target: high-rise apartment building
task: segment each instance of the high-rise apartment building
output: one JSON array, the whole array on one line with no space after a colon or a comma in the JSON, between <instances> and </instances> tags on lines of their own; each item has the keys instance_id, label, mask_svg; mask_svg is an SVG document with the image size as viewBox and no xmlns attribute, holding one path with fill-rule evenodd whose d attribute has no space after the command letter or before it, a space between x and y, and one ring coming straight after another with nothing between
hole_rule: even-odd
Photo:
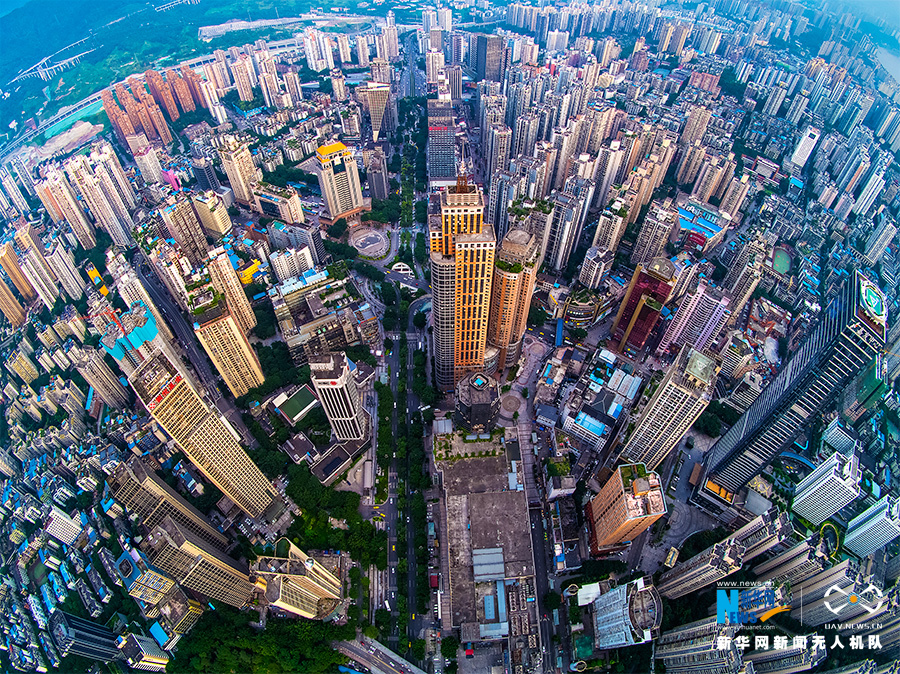
<instances>
[{"instance_id":1,"label":"high-rise apartment building","mask_svg":"<svg viewBox=\"0 0 900 674\"><path fill-rule=\"evenodd\" d=\"M628 223L626 217L621 214L621 209L625 207L621 202L617 202L602 212L599 217L592 245L602 250L608 250L614 253L617 249Z\"/></svg>"},{"instance_id":2,"label":"high-rise apartment building","mask_svg":"<svg viewBox=\"0 0 900 674\"><path fill-rule=\"evenodd\" d=\"M222 421L222 417L209 407L166 356L160 353L145 361L130 377L130 382L138 397L153 417L173 439L195 466L241 509L252 517L258 517L270 506L276 491L239 444L236 432Z\"/></svg>"},{"instance_id":3,"label":"high-rise apartment building","mask_svg":"<svg viewBox=\"0 0 900 674\"><path fill-rule=\"evenodd\" d=\"M649 577L642 577L630 582L608 590L591 602L591 610L594 639L594 647L599 650L618 648L650 642L653 638L658 637L662 618L662 600Z\"/></svg>"},{"instance_id":4,"label":"high-rise apartment building","mask_svg":"<svg viewBox=\"0 0 900 674\"><path fill-rule=\"evenodd\" d=\"M736 492L745 485L794 440L796 434L827 408L855 377L884 349L887 311L885 296L879 288L857 271L825 310L819 323L807 336L773 381L763 391L741 418L706 454L707 476L701 482L696 495L713 503L732 503Z\"/></svg>"},{"instance_id":5,"label":"high-rise apartment building","mask_svg":"<svg viewBox=\"0 0 900 674\"><path fill-rule=\"evenodd\" d=\"M857 498L860 493L860 483L862 475L858 457L853 451L849 456L837 451L805 478L795 489L791 510L817 527L827 519Z\"/></svg>"},{"instance_id":6,"label":"high-rise apartment building","mask_svg":"<svg viewBox=\"0 0 900 674\"><path fill-rule=\"evenodd\" d=\"M132 633L125 636L118 636L117 645L125 662L133 669L141 671L164 671L170 658L167 652L161 648L152 637L137 635Z\"/></svg>"},{"instance_id":7,"label":"high-rise apartment building","mask_svg":"<svg viewBox=\"0 0 900 674\"><path fill-rule=\"evenodd\" d=\"M662 596L673 599L689 594L740 570L743 557L743 546L732 539L728 539L713 546L689 559L679 563L673 568L663 573L659 580L658 589Z\"/></svg>"},{"instance_id":8,"label":"high-rise apartment building","mask_svg":"<svg viewBox=\"0 0 900 674\"><path fill-rule=\"evenodd\" d=\"M660 257L652 260L646 268L638 263L611 330L615 339L619 341L619 351L627 348L636 352L640 351L658 322L663 306L668 300L676 284L675 268L671 261Z\"/></svg>"},{"instance_id":9,"label":"high-rise apartment building","mask_svg":"<svg viewBox=\"0 0 900 674\"><path fill-rule=\"evenodd\" d=\"M317 148L317 157L320 169L319 178L320 188L332 221L342 217L346 218L361 211L363 203L357 163L351 151L341 141Z\"/></svg>"},{"instance_id":10,"label":"high-rise apartment building","mask_svg":"<svg viewBox=\"0 0 900 674\"><path fill-rule=\"evenodd\" d=\"M311 269L315 266L311 251L308 245L298 249L294 248L272 252L269 257L269 261L272 269L279 282L283 282L301 275L302 273Z\"/></svg>"},{"instance_id":11,"label":"high-rise apartment building","mask_svg":"<svg viewBox=\"0 0 900 674\"><path fill-rule=\"evenodd\" d=\"M37 299L37 294L26 277L21 267L11 242L8 241L0 247L0 265L9 277L15 287L22 296L27 305Z\"/></svg>"},{"instance_id":12,"label":"high-rise apartment building","mask_svg":"<svg viewBox=\"0 0 900 674\"><path fill-rule=\"evenodd\" d=\"M56 279L42 253L36 248L27 248L20 259L23 271L30 284L35 290L47 309L52 311L56 301L60 297L59 287Z\"/></svg>"},{"instance_id":13,"label":"high-rise apartment building","mask_svg":"<svg viewBox=\"0 0 900 674\"><path fill-rule=\"evenodd\" d=\"M743 657L747 667L752 665L754 673L763 674L790 674L812 670L827 658L827 647L816 643L813 637L817 635L804 635L803 643L797 645L792 641L788 647L779 651L762 649L746 652Z\"/></svg>"},{"instance_id":14,"label":"high-rise apartment building","mask_svg":"<svg viewBox=\"0 0 900 674\"><path fill-rule=\"evenodd\" d=\"M324 410L337 439L341 441L363 440L368 432L368 421L362 405L359 391L345 354L331 353L309 355L309 364L312 382Z\"/></svg>"},{"instance_id":15,"label":"high-rise apartment building","mask_svg":"<svg viewBox=\"0 0 900 674\"><path fill-rule=\"evenodd\" d=\"M96 395L111 408L122 409L126 407L128 400L128 394L98 350L90 347L77 347L77 350L71 348L68 354L74 366L89 385L93 388Z\"/></svg>"},{"instance_id":16,"label":"high-rise apartment building","mask_svg":"<svg viewBox=\"0 0 900 674\"><path fill-rule=\"evenodd\" d=\"M900 499L886 494L876 503L848 523L847 531L843 546L861 558L865 557L875 551L885 547L900 536Z\"/></svg>"},{"instance_id":17,"label":"high-rise apartment building","mask_svg":"<svg viewBox=\"0 0 900 674\"><path fill-rule=\"evenodd\" d=\"M631 435L627 440L621 456L630 461L644 463L651 469L656 468L678 443L708 405L714 395L718 367L715 360L703 352L684 346L644 409Z\"/></svg>"},{"instance_id":18,"label":"high-rise apartment building","mask_svg":"<svg viewBox=\"0 0 900 674\"><path fill-rule=\"evenodd\" d=\"M194 316L194 331L199 341L234 397L240 397L264 382L264 376L256 352L250 344L245 333L240 327L228 307L224 297L220 296L214 304L203 307L202 313Z\"/></svg>"},{"instance_id":19,"label":"high-rise apartment building","mask_svg":"<svg viewBox=\"0 0 900 674\"><path fill-rule=\"evenodd\" d=\"M96 239L93 227L88 220L85 213L79 204L73 189L63 172L57 166L49 166L45 173L45 179L36 185L38 195L48 214L56 224L67 222L81 245L86 251L96 246Z\"/></svg>"},{"instance_id":20,"label":"high-rise apartment building","mask_svg":"<svg viewBox=\"0 0 900 674\"><path fill-rule=\"evenodd\" d=\"M659 475L647 469L642 463L621 466L613 472L598 494L591 500L586 509L586 515L590 532L590 542L592 553L597 555L604 547L632 540L667 512Z\"/></svg>"},{"instance_id":21,"label":"high-rise apartment building","mask_svg":"<svg viewBox=\"0 0 900 674\"><path fill-rule=\"evenodd\" d=\"M159 477L154 471L149 469L142 459L133 456L126 462L120 462L107 481L114 498L138 523L149 531L169 517L176 522L184 529L216 548L224 550L228 545L228 538L212 526L207 518L192 506Z\"/></svg>"},{"instance_id":22,"label":"high-rise apartment building","mask_svg":"<svg viewBox=\"0 0 900 674\"><path fill-rule=\"evenodd\" d=\"M794 151L791 156L790 162L799 169L803 169L818 142L821 133L819 129L810 125L804 131L800 138Z\"/></svg>"},{"instance_id":23,"label":"high-rise apartment building","mask_svg":"<svg viewBox=\"0 0 900 674\"><path fill-rule=\"evenodd\" d=\"M742 666L742 652L732 640L741 625L718 623L715 615L710 617L679 626L662 633L654 645L654 657L663 663L666 672L673 674L750 674Z\"/></svg>"},{"instance_id":24,"label":"high-rise apartment building","mask_svg":"<svg viewBox=\"0 0 900 674\"><path fill-rule=\"evenodd\" d=\"M200 267L207 256L208 248L201 224L188 197L183 196L176 199L161 210L162 219L166 225L170 235L175 239L182 251L195 267Z\"/></svg>"},{"instance_id":25,"label":"high-rise apartment building","mask_svg":"<svg viewBox=\"0 0 900 674\"><path fill-rule=\"evenodd\" d=\"M720 213L727 213L733 221L737 219L745 201L750 187L750 175L745 173L740 178L736 176L732 177L730 181L719 206Z\"/></svg>"},{"instance_id":26,"label":"high-rise apartment building","mask_svg":"<svg viewBox=\"0 0 900 674\"><path fill-rule=\"evenodd\" d=\"M283 539L278 543L287 543L288 549L285 557L260 557L253 565L253 573L257 579L257 583L265 582L265 598L270 605L307 619L320 619L333 610L342 596L342 587L341 580L318 562L292 544Z\"/></svg>"},{"instance_id":27,"label":"high-rise apartment building","mask_svg":"<svg viewBox=\"0 0 900 674\"><path fill-rule=\"evenodd\" d=\"M25 324L26 316L25 310L18 301L5 281L0 280L0 310L15 329Z\"/></svg>"},{"instance_id":28,"label":"high-rise apartment building","mask_svg":"<svg viewBox=\"0 0 900 674\"><path fill-rule=\"evenodd\" d=\"M246 144L240 143L233 139L218 150L231 188L237 201L247 206L253 204L253 185L258 179L257 169Z\"/></svg>"},{"instance_id":29,"label":"high-rise apartment building","mask_svg":"<svg viewBox=\"0 0 900 674\"><path fill-rule=\"evenodd\" d=\"M441 390L452 391L460 379L467 374L484 368L484 361L496 243L492 226L483 224L484 196L479 186L470 183L461 175L455 187L451 187L432 197L430 205L433 214L429 231L432 273L434 340L437 385Z\"/></svg>"},{"instance_id":30,"label":"high-rise apartment building","mask_svg":"<svg viewBox=\"0 0 900 674\"><path fill-rule=\"evenodd\" d=\"M581 284L587 288L592 289L597 289L600 285L611 269L614 261L614 254L610 251L593 246L586 252L586 254L579 273L578 279Z\"/></svg>"},{"instance_id":31,"label":"high-rise apartment building","mask_svg":"<svg viewBox=\"0 0 900 674\"><path fill-rule=\"evenodd\" d=\"M361 35L356 38L356 44L357 62L360 67L369 67L369 51L368 40L365 35Z\"/></svg>"},{"instance_id":32,"label":"high-rise apartment building","mask_svg":"<svg viewBox=\"0 0 900 674\"><path fill-rule=\"evenodd\" d=\"M243 332L247 334L257 324L256 317L249 302L229 256L224 248L220 247L209 251L207 267L211 282L216 291L225 297L230 312Z\"/></svg>"},{"instance_id":33,"label":"high-rise apartment building","mask_svg":"<svg viewBox=\"0 0 900 674\"><path fill-rule=\"evenodd\" d=\"M873 266L879 262L887 248L892 242L897 233L897 227L892 218L880 215L878 224L866 240L865 247L864 260L869 266Z\"/></svg>"},{"instance_id":34,"label":"high-rise apartment building","mask_svg":"<svg viewBox=\"0 0 900 674\"><path fill-rule=\"evenodd\" d=\"M197 538L170 518L166 518L150 532L142 546L153 564L185 588L240 609L248 603L254 591L254 585L250 582L247 567Z\"/></svg>"},{"instance_id":35,"label":"high-rise apartment building","mask_svg":"<svg viewBox=\"0 0 900 674\"><path fill-rule=\"evenodd\" d=\"M70 546L74 544L81 534L84 528L79 519L75 519L55 505L51 504L46 515L43 528L46 533L56 539Z\"/></svg>"},{"instance_id":36,"label":"high-rise apartment building","mask_svg":"<svg viewBox=\"0 0 900 674\"><path fill-rule=\"evenodd\" d=\"M49 616L49 630L60 656L65 657L72 654L98 661L107 662L118 659L120 655L117 648L115 634L109 629L103 625L78 617L58 609Z\"/></svg>"},{"instance_id":37,"label":"high-rise apartment building","mask_svg":"<svg viewBox=\"0 0 900 674\"><path fill-rule=\"evenodd\" d=\"M224 202L216 192L210 190L192 196L192 203L205 234L218 240L232 231L232 222Z\"/></svg>"},{"instance_id":38,"label":"high-rise apartment building","mask_svg":"<svg viewBox=\"0 0 900 674\"><path fill-rule=\"evenodd\" d=\"M799 584L821 572L825 567L831 552L827 543L820 535L816 534L809 539L793 546L756 566L752 571L761 582L772 582L778 584L789 583L792 587L797 588Z\"/></svg>"},{"instance_id":39,"label":"high-rise apartment building","mask_svg":"<svg viewBox=\"0 0 900 674\"><path fill-rule=\"evenodd\" d=\"M679 139L679 143L684 146L689 146L693 145L695 141L702 141L707 129L711 117L711 113L707 108L700 106L693 106L687 116L685 126Z\"/></svg>"},{"instance_id":40,"label":"high-rise apartment building","mask_svg":"<svg viewBox=\"0 0 900 674\"><path fill-rule=\"evenodd\" d=\"M78 300L83 296L86 282L76 266L72 254L60 239L52 243L45 251L45 259L57 280L59 285L72 300Z\"/></svg>"},{"instance_id":41,"label":"high-rise apartment building","mask_svg":"<svg viewBox=\"0 0 900 674\"><path fill-rule=\"evenodd\" d=\"M523 229L512 229L506 234L496 254L491 287L491 299L487 338L488 345L499 350L497 370L502 371L511 366L517 361L521 352L521 343L527 326L526 322L534 289L537 272L540 266L539 255L540 251L539 242L536 236Z\"/></svg>"},{"instance_id":42,"label":"high-rise apartment building","mask_svg":"<svg viewBox=\"0 0 900 674\"><path fill-rule=\"evenodd\" d=\"M674 211L666 205L654 202L651 206L640 229L631 257L631 264L647 266L652 260L665 253L665 248L677 219Z\"/></svg>"},{"instance_id":43,"label":"high-rise apartment building","mask_svg":"<svg viewBox=\"0 0 900 674\"><path fill-rule=\"evenodd\" d=\"M730 298L719 289L703 280L699 283L696 291L684 298L657 348L657 354L663 354L673 347L677 348L684 345L690 346L700 351L707 349L714 344L730 315L729 306Z\"/></svg>"}]
</instances>

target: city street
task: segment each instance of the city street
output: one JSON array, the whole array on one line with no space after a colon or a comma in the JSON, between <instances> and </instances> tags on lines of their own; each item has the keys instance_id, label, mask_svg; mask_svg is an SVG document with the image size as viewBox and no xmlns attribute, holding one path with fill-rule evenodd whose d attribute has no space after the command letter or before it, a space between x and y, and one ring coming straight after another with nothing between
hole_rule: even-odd
<instances>
[{"instance_id":1,"label":"city street","mask_svg":"<svg viewBox=\"0 0 900 674\"><path fill-rule=\"evenodd\" d=\"M183 351L199 377L204 388L207 400L221 413L241 436L245 444L253 448L257 443L244 423L236 406L222 394L217 385L217 380L210 367L206 354L202 352L192 329L178 307L152 271L148 272L144 269L153 270L141 249L141 257L135 259L134 270L153 301L167 320L177 338L177 344Z\"/></svg>"}]
</instances>

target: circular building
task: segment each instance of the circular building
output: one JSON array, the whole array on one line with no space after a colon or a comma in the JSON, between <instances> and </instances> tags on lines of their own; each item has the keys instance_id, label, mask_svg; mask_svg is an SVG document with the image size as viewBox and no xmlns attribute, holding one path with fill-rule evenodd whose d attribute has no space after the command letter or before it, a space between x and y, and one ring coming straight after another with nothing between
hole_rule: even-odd
<instances>
[{"instance_id":1,"label":"circular building","mask_svg":"<svg viewBox=\"0 0 900 674\"><path fill-rule=\"evenodd\" d=\"M454 418L454 424L474 434L489 433L495 427L500 408L500 392L498 383L484 372L476 372L465 377L457 384L456 393L456 404Z\"/></svg>"}]
</instances>

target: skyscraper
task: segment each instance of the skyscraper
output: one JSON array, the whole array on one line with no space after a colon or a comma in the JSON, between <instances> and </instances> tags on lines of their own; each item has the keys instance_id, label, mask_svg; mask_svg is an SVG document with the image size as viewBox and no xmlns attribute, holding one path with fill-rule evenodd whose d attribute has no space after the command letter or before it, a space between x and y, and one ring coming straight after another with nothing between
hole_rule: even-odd
<instances>
[{"instance_id":1,"label":"skyscraper","mask_svg":"<svg viewBox=\"0 0 900 674\"><path fill-rule=\"evenodd\" d=\"M676 221L675 212L655 201L651 206L640 229L631 257L631 263L636 265L640 264L646 266L655 258L663 254Z\"/></svg>"},{"instance_id":2,"label":"skyscraper","mask_svg":"<svg viewBox=\"0 0 900 674\"><path fill-rule=\"evenodd\" d=\"M246 144L238 143L233 137L229 143L219 149L223 167L236 200L241 203L248 206L254 204L253 193L253 184L257 182L257 170Z\"/></svg>"},{"instance_id":3,"label":"skyscraper","mask_svg":"<svg viewBox=\"0 0 900 674\"><path fill-rule=\"evenodd\" d=\"M47 309L52 311L55 303L60 295L57 280L54 276L46 260L37 248L29 248L23 251L21 262L23 271L30 284L35 290Z\"/></svg>"},{"instance_id":4,"label":"skyscraper","mask_svg":"<svg viewBox=\"0 0 900 674\"><path fill-rule=\"evenodd\" d=\"M153 417L174 440L195 466L241 509L252 517L259 517L271 504L276 491L239 444L234 430L224 424L221 417L208 406L165 355L160 353L145 361L130 377L130 382L138 397Z\"/></svg>"},{"instance_id":5,"label":"skyscraper","mask_svg":"<svg viewBox=\"0 0 900 674\"><path fill-rule=\"evenodd\" d=\"M164 671L169 660L169 655L157 643L153 638L132 633L125 636L119 636L116 641L123 658L132 669L144 671Z\"/></svg>"},{"instance_id":6,"label":"skyscraper","mask_svg":"<svg viewBox=\"0 0 900 674\"><path fill-rule=\"evenodd\" d=\"M677 281L674 265L666 258L654 258L646 268L638 263L611 330L615 339L619 341L619 351L628 348L636 352L640 351L657 323L664 304L668 301Z\"/></svg>"},{"instance_id":7,"label":"skyscraper","mask_svg":"<svg viewBox=\"0 0 900 674\"><path fill-rule=\"evenodd\" d=\"M265 597L271 606L293 613L307 619L320 619L334 610L342 595L341 580L322 565L292 544L283 539L279 543L287 543L288 549L285 557L260 557L253 565L253 572L258 582L265 582Z\"/></svg>"},{"instance_id":8,"label":"skyscraper","mask_svg":"<svg viewBox=\"0 0 900 674\"><path fill-rule=\"evenodd\" d=\"M696 141L702 141L705 134L711 117L711 113L707 108L700 106L693 106L687 116L685 126L679 139L679 143L684 146L691 146Z\"/></svg>"},{"instance_id":9,"label":"skyscraper","mask_svg":"<svg viewBox=\"0 0 900 674\"><path fill-rule=\"evenodd\" d=\"M45 179L36 185L38 195L52 220L58 224L64 221L68 223L82 247L87 251L96 245L96 240L93 228L79 204L72 187L61 170L55 166L50 166L45 173Z\"/></svg>"},{"instance_id":10,"label":"skyscraper","mask_svg":"<svg viewBox=\"0 0 900 674\"><path fill-rule=\"evenodd\" d=\"M210 251L207 267L212 284L216 291L225 297L229 310L244 334L246 334L257 325L256 317L246 295L229 256L223 247L219 247Z\"/></svg>"},{"instance_id":11,"label":"skyscraper","mask_svg":"<svg viewBox=\"0 0 900 674\"><path fill-rule=\"evenodd\" d=\"M491 301L486 344L499 350L497 370L502 371L514 364L519 358L537 272L540 266L539 253L539 242L536 236L523 229L512 229L505 236L496 255L491 288Z\"/></svg>"},{"instance_id":12,"label":"skyscraper","mask_svg":"<svg viewBox=\"0 0 900 674\"><path fill-rule=\"evenodd\" d=\"M128 400L128 394L112 370L106 363L98 350L90 347L77 347L77 349L70 349L68 354L74 366L86 381L94 390L96 395L111 408L122 409L126 407Z\"/></svg>"},{"instance_id":13,"label":"skyscraper","mask_svg":"<svg viewBox=\"0 0 900 674\"><path fill-rule=\"evenodd\" d=\"M715 342L730 316L728 306L731 299L720 290L703 280L699 284L697 290L683 300L657 348L657 354L664 354L672 346L677 347L683 345L691 346L700 351L707 349Z\"/></svg>"},{"instance_id":14,"label":"skyscraper","mask_svg":"<svg viewBox=\"0 0 900 674\"><path fill-rule=\"evenodd\" d=\"M18 301L5 281L0 280L0 309L6 318L14 328L21 327L25 322L26 316L24 308Z\"/></svg>"},{"instance_id":15,"label":"skyscraper","mask_svg":"<svg viewBox=\"0 0 900 674\"><path fill-rule=\"evenodd\" d=\"M734 624L721 624L717 622L716 615L708 618L678 626L661 634L660 638L655 642L655 658L662 661L666 672L673 674L748 674L742 668L742 652L732 639L741 626ZM724 638L728 648L721 648Z\"/></svg>"},{"instance_id":16,"label":"skyscraper","mask_svg":"<svg viewBox=\"0 0 900 674\"><path fill-rule=\"evenodd\" d=\"M658 584L658 590L662 596L673 599L690 594L741 569L744 547L732 539L727 539L678 564L661 575Z\"/></svg>"},{"instance_id":17,"label":"skyscraper","mask_svg":"<svg viewBox=\"0 0 900 674\"><path fill-rule=\"evenodd\" d=\"M849 522L844 543L845 547L861 558L865 557L875 551L886 546L900 536L900 500L890 495L886 495L872 506Z\"/></svg>"},{"instance_id":18,"label":"skyscraper","mask_svg":"<svg viewBox=\"0 0 900 674\"><path fill-rule=\"evenodd\" d=\"M106 662L117 659L121 656L116 645L116 641L114 633L103 625L70 614L58 609L51 614L49 620L49 629L60 656L65 657L72 654L91 659Z\"/></svg>"},{"instance_id":19,"label":"skyscraper","mask_svg":"<svg viewBox=\"0 0 900 674\"><path fill-rule=\"evenodd\" d=\"M83 296L86 281L77 268L71 253L60 239L50 244L45 253L45 258L53 273L59 282L59 285L72 300L78 300Z\"/></svg>"},{"instance_id":20,"label":"skyscraper","mask_svg":"<svg viewBox=\"0 0 900 674\"><path fill-rule=\"evenodd\" d=\"M249 580L248 571L244 565L197 538L167 516L160 525L155 526L142 545L153 564L184 587L237 608L245 606L253 594L254 586Z\"/></svg>"},{"instance_id":21,"label":"skyscraper","mask_svg":"<svg viewBox=\"0 0 900 674\"><path fill-rule=\"evenodd\" d=\"M345 354L331 353L309 355L309 364L312 382L332 429L339 441L363 440L367 436L368 427L367 418L363 410L359 392Z\"/></svg>"},{"instance_id":22,"label":"skyscraper","mask_svg":"<svg viewBox=\"0 0 900 674\"><path fill-rule=\"evenodd\" d=\"M356 48L358 65L361 67L369 67L369 54L368 39L364 34L356 37Z\"/></svg>"},{"instance_id":23,"label":"skyscraper","mask_svg":"<svg viewBox=\"0 0 900 674\"><path fill-rule=\"evenodd\" d=\"M198 189L202 191L215 190L219 188L220 184L211 160L205 157L192 158L191 163L192 171L197 181Z\"/></svg>"},{"instance_id":24,"label":"skyscraper","mask_svg":"<svg viewBox=\"0 0 900 674\"><path fill-rule=\"evenodd\" d=\"M501 81L503 61L503 38L496 35L477 34L475 43L476 53L475 67L477 80Z\"/></svg>"},{"instance_id":25,"label":"skyscraper","mask_svg":"<svg viewBox=\"0 0 900 674\"><path fill-rule=\"evenodd\" d=\"M594 640L594 647L599 650L618 648L645 643L658 636L663 614L661 598L649 577L642 577L606 591L591 602Z\"/></svg>"},{"instance_id":26,"label":"skyscraper","mask_svg":"<svg viewBox=\"0 0 900 674\"><path fill-rule=\"evenodd\" d=\"M859 272L855 272L823 313L820 321L785 364L773 382L769 384L739 420L706 454L707 474L696 495L713 503L732 503L736 492L745 485L794 440L797 433L824 411L871 360L884 349L887 313L886 300L880 289Z\"/></svg>"},{"instance_id":27,"label":"skyscraper","mask_svg":"<svg viewBox=\"0 0 900 674\"><path fill-rule=\"evenodd\" d=\"M642 463L621 466L613 472L600 491L588 504L586 512L590 533L590 546L593 554L598 554L603 547L633 540L667 512L659 475L654 472L648 472Z\"/></svg>"},{"instance_id":28,"label":"skyscraper","mask_svg":"<svg viewBox=\"0 0 900 674\"><path fill-rule=\"evenodd\" d=\"M162 209L161 214L169 232L184 253L194 266L200 266L207 257L208 246L199 220L187 196L181 196Z\"/></svg>"},{"instance_id":29,"label":"skyscraper","mask_svg":"<svg viewBox=\"0 0 900 674\"><path fill-rule=\"evenodd\" d=\"M614 254L610 251L593 246L587 251L578 276L579 282L588 289L597 289L612 267L614 260Z\"/></svg>"},{"instance_id":30,"label":"skyscraper","mask_svg":"<svg viewBox=\"0 0 900 674\"><path fill-rule=\"evenodd\" d=\"M23 272L11 242L5 242L0 249L0 265L9 277L15 287L22 296L27 305L33 302L38 296Z\"/></svg>"},{"instance_id":31,"label":"skyscraper","mask_svg":"<svg viewBox=\"0 0 900 674\"><path fill-rule=\"evenodd\" d=\"M803 168L811 155L820 137L820 130L809 125L804 131L800 138L790 159L791 163L801 169Z\"/></svg>"},{"instance_id":32,"label":"skyscraper","mask_svg":"<svg viewBox=\"0 0 900 674\"><path fill-rule=\"evenodd\" d=\"M376 143L384 127L385 115L390 95L390 84L386 84L378 81L368 83L364 89L369 111L373 138Z\"/></svg>"},{"instance_id":33,"label":"skyscraper","mask_svg":"<svg viewBox=\"0 0 900 674\"><path fill-rule=\"evenodd\" d=\"M264 382L264 376L256 353L250 344L245 333L240 327L228 307L224 297L220 296L214 304L203 307L202 313L194 316L194 331L204 349L234 397L240 397Z\"/></svg>"},{"instance_id":34,"label":"skyscraper","mask_svg":"<svg viewBox=\"0 0 900 674\"><path fill-rule=\"evenodd\" d=\"M444 391L453 390L460 379L467 374L484 368L484 360L496 243L492 226L483 223L484 199L480 186L468 184L465 176L460 176L455 187L449 187L431 198L430 209L440 211L439 226L432 225L429 232L432 270L434 341L437 386Z\"/></svg>"},{"instance_id":35,"label":"skyscraper","mask_svg":"<svg viewBox=\"0 0 900 674\"><path fill-rule=\"evenodd\" d=\"M224 550L228 545L228 540L225 535L214 529L207 518L170 487L154 472L148 469L142 459L133 456L126 462L120 462L107 481L113 496L139 524L149 530L162 523L166 517L170 517L182 527L214 547Z\"/></svg>"},{"instance_id":36,"label":"skyscraper","mask_svg":"<svg viewBox=\"0 0 900 674\"><path fill-rule=\"evenodd\" d=\"M827 519L857 498L860 493L860 483L862 476L858 457L854 452L847 456L837 451L805 478L795 489L791 510L817 527Z\"/></svg>"},{"instance_id":37,"label":"skyscraper","mask_svg":"<svg viewBox=\"0 0 900 674\"><path fill-rule=\"evenodd\" d=\"M897 232L897 228L893 219L884 215L880 215L878 224L866 240L865 247L864 261L870 266L874 266L881 258L895 237Z\"/></svg>"},{"instance_id":38,"label":"skyscraper","mask_svg":"<svg viewBox=\"0 0 900 674\"><path fill-rule=\"evenodd\" d=\"M656 468L677 444L713 398L718 368L715 361L707 355L688 346L684 346L644 409L622 452L622 457L630 461L644 463L651 469Z\"/></svg>"},{"instance_id":39,"label":"skyscraper","mask_svg":"<svg viewBox=\"0 0 900 674\"><path fill-rule=\"evenodd\" d=\"M317 157L320 169L319 178L320 188L332 221L342 217L347 217L360 212L363 204L357 163L351 151L340 141L317 148Z\"/></svg>"}]
</instances>

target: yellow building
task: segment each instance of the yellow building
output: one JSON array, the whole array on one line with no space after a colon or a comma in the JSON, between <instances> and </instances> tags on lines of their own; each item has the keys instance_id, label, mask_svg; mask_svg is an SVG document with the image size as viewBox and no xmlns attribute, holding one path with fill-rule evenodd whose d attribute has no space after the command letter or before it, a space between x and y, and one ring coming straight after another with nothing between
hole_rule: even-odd
<instances>
[{"instance_id":1,"label":"yellow building","mask_svg":"<svg viewBox=\"0 0 900 674\"><path fill-rule=\"evenodd\" d=\"M342 217L348 217L363 211L363 201L357 164L351 151L341 141L318 148L316 154L320 169L319 180L322 195L328 210L329 216L332 221Z\"/></svg>"},{"instance_id":2,"label":"yellow building","mask_svg":"<svg viewBox=\"0 0 900 674\"><path fill-rule=\"evenodd\" d=\"M512 229L505 236L497 253L493 273L487 340L488 347L497 350L497 370L501 371L513 365L520 355L522 338L526 329L526 322L535 285L536 274L540 265L540 241L532 234L523 229Z\"/></svg>"},{"instance_id":3,"label":"yellow building","mask_svg":"<svg viewBox=\"0 0 900 674\"><path fill-rule=\"evenodd\" d=\"M194 330L198 339L234 397L240 397L264 382L264 376L257 356L244 333L229 310L221 296L217 304L205 308L201 314L195 317Z\"/></svg>"},{"instance_id":4,"label":"yellow building","mask_svg":"<svg viewBox=\"0 0 900 674\"><path fill-rule=\"evenodd\" d=\"M485 369L485 353L496 243L493 228L483 222L484 200L481 188L469 182L461 175L456 186L448 188L432 199L429 232L431 254L434 334L437 386L443 391L451 391L462 377L472 372Z\"/></svg>"},{"instance_id":5,"label":"yellow building","mask_svg":"<svg viewBox=\"0 0 900 674\"><path fill-rule=\"evenodd\" d=\"M164 354L158 352L132 373L130 382L140 400L163 430L170 435L192 463L236 505L253 518L264 513L272 503L276 493L271 483L253 462L238 442L235 431L224 423L217 410L210 409L200 396Z\"/></svg>"},{"instance_id":6,"label":"yellow building","mask_svg":"<svg viewBox=\"0 0 900 674\"><path fill-rule=\"evenodd\" d=\"M591 535L590 541L592 553L597 554L601 548L633 539L666 513L666 506L659 477L656 473L647 471L643 464L622 465L612 474L597 496L592 499L587 508L587 513Z\"/></svg>"}]
</instances>

